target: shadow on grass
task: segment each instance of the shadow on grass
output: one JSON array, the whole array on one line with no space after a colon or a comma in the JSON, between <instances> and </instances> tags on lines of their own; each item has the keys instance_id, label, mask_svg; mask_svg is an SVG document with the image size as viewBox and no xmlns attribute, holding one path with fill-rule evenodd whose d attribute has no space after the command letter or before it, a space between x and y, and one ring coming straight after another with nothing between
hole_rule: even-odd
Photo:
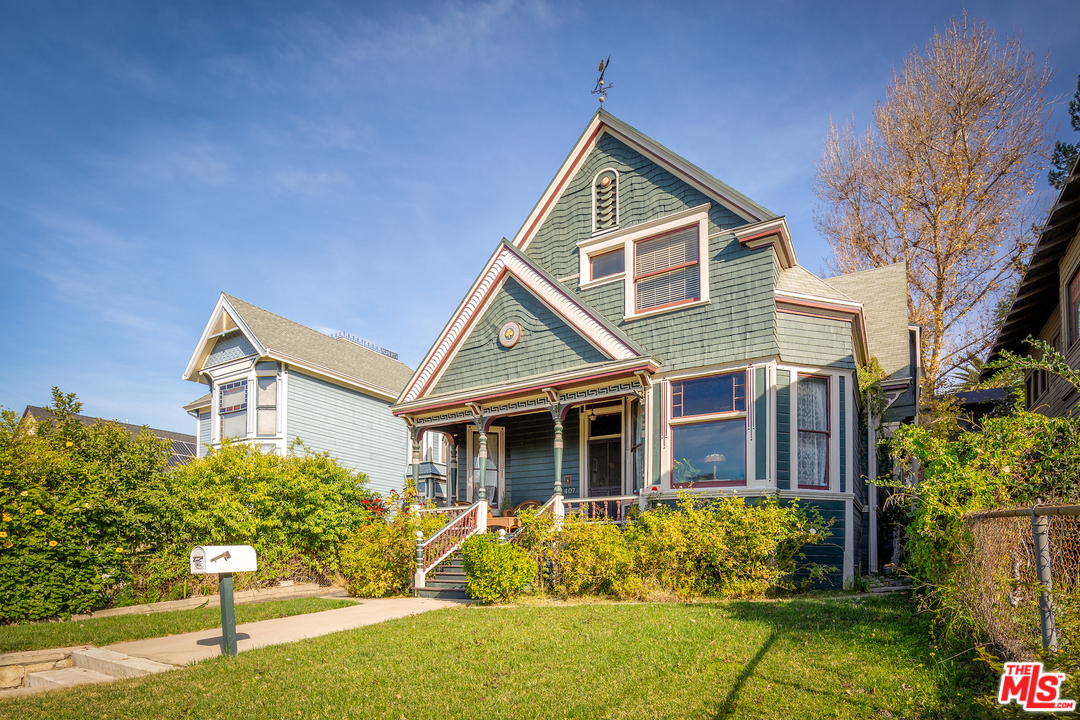
<instances>
[{"instance_id":1,"label":"shadow on grass","mask_svg":"<svg viewBox=\"0 0 1080 720\"><path fill-rule=\"evenodd\" d=\"M717 711L714 715L714 720L731 717L737 708L738 697L747 680L752 676L757 666L780 635L779 629L775 627L760 648L746 665L725 698L720 704Z\"/></svg>"}]
</instances>

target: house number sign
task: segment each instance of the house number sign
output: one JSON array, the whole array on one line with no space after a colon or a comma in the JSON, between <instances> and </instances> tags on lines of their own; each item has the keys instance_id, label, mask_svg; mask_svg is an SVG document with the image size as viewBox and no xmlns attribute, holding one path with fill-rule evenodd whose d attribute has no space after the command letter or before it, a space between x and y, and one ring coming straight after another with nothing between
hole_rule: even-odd
<instances>
[{"instance_id":1,"label":"house number sign","mask_svg":"<svg viewBox=\"0 0 1080 720\"><path fill-rule=\"evenodd\" d=\"M517 344L521 337L522 330L520 325L513 321L507 321L501 326L498 336L499 343L505 348L512 348Z\"/></svg>"}]
</instances>

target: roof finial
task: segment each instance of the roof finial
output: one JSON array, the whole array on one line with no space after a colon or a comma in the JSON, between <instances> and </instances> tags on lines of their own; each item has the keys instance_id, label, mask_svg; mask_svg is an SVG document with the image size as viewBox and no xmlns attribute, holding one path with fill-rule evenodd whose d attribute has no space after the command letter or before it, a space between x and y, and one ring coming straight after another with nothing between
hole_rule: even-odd
<instances>
[{"instance_id":1,"label":"roof finial","mask_svg":"<svg viewBox=\"0 0 1080 720\"><path fill-rule=\"evenodd\" d=\"M604 75L606 70L610 64L610 55L605 59L602 58L599 67L599 77L591 94L599 94L600 107L602 108L603 104L606 99L606 93L613 88L613 83L609 83L605 84Z\"/></svg>"}]
</instances>

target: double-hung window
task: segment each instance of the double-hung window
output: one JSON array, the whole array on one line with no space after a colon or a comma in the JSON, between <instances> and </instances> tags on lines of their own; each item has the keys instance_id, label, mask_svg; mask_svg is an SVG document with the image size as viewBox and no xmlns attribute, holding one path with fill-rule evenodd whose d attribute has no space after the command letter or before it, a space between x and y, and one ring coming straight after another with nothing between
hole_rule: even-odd
<instances>
[{"instance_id":1,"label":"double-hung window","mask_svg":"<svg viewBox=\"0 0 1080 720\"><path fill-rule=\"evenodd\" d=\"M674 487L701 486L743 486L746 482L746 372L735 372L672 382L670 427L672 455L672 482Z\"/></svg>"},{"instance_id":2,"label":"double-hung window","mask_svg":"<svg viewBox=\"0 0 1080 720\"><path fill-rule=\"evenodd\" d=\"M829 465L828 461L830 432L829 415L829 380L825 377L799 375L797 382L797 410L798 446L797 451L798 473L798 485L802 488L829 488Z\"/></svg>"},{"instance_id":3,"label":"double-hung window","mask_svg":"<svg viewBox=\"0 0 1080 720\"><path fill-rule=\"evenodd\" d=\"M699 224L695 224L635 243L634 289L635 303L635 312L653 310L695 301L701 299L699 256Z\"/></svg>"},{"instance_id":4,"label":"double-hung window","mask_svg":"<svg viewBox=\"0 0 1080 720\"><path fill-rule=\"evenodd\" d=\"M247 380L240 380L220 385L219 392L220 434L222 439L229 438L243 438L247 436L248 385Z\"/></svg>"},{"instance_id":5,"label":"double-hung window","mask_svg":"<svg viewBox=\"0 0 1080 720\"><path fill-rule=\"evenodd\" d=\"M277 376L257 376L257 435L262 436L273 436L277 434Z\"/></svg>"}]
</instances>

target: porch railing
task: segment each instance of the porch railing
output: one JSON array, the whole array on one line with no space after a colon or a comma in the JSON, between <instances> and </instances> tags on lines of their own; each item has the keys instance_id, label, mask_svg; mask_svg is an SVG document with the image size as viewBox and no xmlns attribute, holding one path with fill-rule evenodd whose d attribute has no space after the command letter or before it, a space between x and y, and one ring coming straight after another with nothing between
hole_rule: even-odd
<instances>
[{"instance_id":1,"label":"porch railing","mask_svg":"<svg viewBox=\"0 0 1080 720\"><path fill-rule=\"evenodd\" d=\"M627 519L630 507L638 502L639 498L635 495L570 499L563 499L563 505L567 516L573 515L580 518L600 522L611 522L621 524Z\"/></svg>"},{"instance_id":2,"label":"porch railing","mask_svg":"<svg viewBox=\"0 0 1080 720\"><path fill-rule=\"evenodd\" d=\"M412 510L419 515L428 515L445 516L448 522L458 517L462 514L468 511L469 507L465 506L440 507L432 508L422 508L418 506L413 506Z\"/></svg>"},{"instance_id":3,"label":"porch railing","mask_svg":"<svg viewBox=\"0 0 1080 720\"><path fill-rule=\"evenodd\" d=\"M416 572L414 578L414 588L421 589L426 587L426 574L435 568L461 546L464 541L473 534L486 532L487 526L488 503L482 499L470 505L425 541L422 532L417 531L417 545ZM455 510L458 508L448 508L444 510Z\"/></svg>"},{"instance_id":4,"label":"porch railing","mask_svg":"<svg viewBox=\"0 0 1080 720\"><path fill-rule=\"evenodd\" d=\"M561 498L558 496L553 496L543 505L539 509L533 517L538 518L546 514L550 514L557 519L561 516L561 506L556 507ZM521 526L505 537L505 541L511 543L516 543L524 530L524 526Z\"/></svg>"}]
</instances>

